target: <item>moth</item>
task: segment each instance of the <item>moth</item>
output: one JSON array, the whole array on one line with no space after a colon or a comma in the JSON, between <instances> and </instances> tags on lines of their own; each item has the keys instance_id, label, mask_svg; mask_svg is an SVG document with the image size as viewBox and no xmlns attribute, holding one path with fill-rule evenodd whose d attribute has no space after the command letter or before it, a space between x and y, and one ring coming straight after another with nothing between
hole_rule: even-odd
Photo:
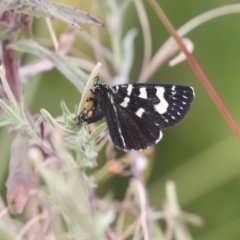
<instances>
[{"instance_id":1,"label":"moth","mask_svg":"<svg viewBox=\"0 0 240 240\"><path fill-rule=\"evenodd\" d=\"M109 133L113 142L117 147L126 151L135 150L143 150L155 144L161 140L163 135L162 130L176 124L181 121L189 110L194 97L194 90L191 86L186 86L166 84L127 84L112 86L103 83L97 78L93 85L85 102L83 111L77 116L77 124L87 123L88 124L93 123L105 117L109 129Z\"/></svg>"}]
</instances>

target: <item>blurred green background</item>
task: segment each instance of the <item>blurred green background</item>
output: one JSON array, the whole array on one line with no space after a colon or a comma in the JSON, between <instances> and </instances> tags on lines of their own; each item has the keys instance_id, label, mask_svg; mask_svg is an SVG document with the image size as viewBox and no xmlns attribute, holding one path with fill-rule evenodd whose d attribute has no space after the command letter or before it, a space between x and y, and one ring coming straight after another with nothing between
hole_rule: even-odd
<instances>
[{"instance_id":1,"label":"blurred green background","mask_svg":"<svg viewBox=\"0 0 240 240\"><path fill-rule=\"evenodd\" d=\"M148 82L155 83L171 83L194 86L196 97L191 110L182 123L165 131L163 140L155 147L156 151L152 171L147 185L151 206L156 210L161 210L165 195L165 184L167 180L175 180L180 204L184 211L194 213L202 217L205 223L201 228L190 227L194 240L240 240L240 146L239 141L217 108L189 65L186 61L174 67L169 67L167 63L163 64ZM195 47L193 54L196 59L222 99L238 124L240 125L239 99L240 79L240 14L236 13L216 18L202 25L190 32L187 36L194 43ZM60 100L64 99L70 109L74 110L74 105L79 102L80 95L74 87L56 69L33 77L28 83L24 85L25 101L32 113L39 113L40 108L45 108L54 116L61 116ZM176 29L198 15L215 8L235 3L240 3L240 1L220 0L204 0L200 1L178 0L160 0L159 3ZM123 32L125 33L132 28L136 28L138 33L135 43L135 57L134 64L131 74L131 82L137 82L142 62L143 50L143 43L142 32L134 4L130 4L125 14ZM153 55L170 36L147 1L143 1L148 15L152 35ZM1 193L5 192L4 184L7 176L11 137L5 135L5 131L1 129L0 142L1 161L0 174ZM123 177L118 177L107 183L107 189L103 185L102 192L111 191L121 198L126 186L126 180L123 181ZM34 20L33 31L36 38L50 38L43 20ZM91 11L91 1L73 1L61 1L87 12ZM93 56L92 49L78 38L74 46L89 55ZM106 29L100 27L99 31L106 46L110 48ZM59 35L67 26L59 21L54 21L54 27ZM104 22L104 11L97 17ZM99 161L104 161L104 150ZM88 27L81 25L84 31L88 31ZM28 57L24 57L23 63L29 61Z\"/></svg>"}]
</instances>

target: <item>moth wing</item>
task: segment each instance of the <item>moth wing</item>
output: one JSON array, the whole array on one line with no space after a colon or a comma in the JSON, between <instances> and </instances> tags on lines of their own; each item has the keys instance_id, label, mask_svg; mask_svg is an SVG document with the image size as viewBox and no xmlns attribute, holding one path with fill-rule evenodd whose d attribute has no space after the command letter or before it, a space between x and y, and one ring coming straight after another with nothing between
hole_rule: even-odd
<instances>
[{"instance_id":1,"label":"moth wing","mask_svg":"<svg viewBox=\"0 0 240 240\"><path fill-rule=\"evenodd\" d=\"M186 86L175 85L161 84L126 84L124 85L119 85L112 87L114 92L114 99L115 103L120 105L128 110L128 112L132 112L139 117L143 119L152 124L159 126L160 130L174 125L181 121L189 110L194 97L194 91L192 87Z\"/></svg>"},{"instance_id":2,"label":"moth wing","mask_svg":"<svg viewBox=\"0 0 240 240\"><path fill-rule=\"evenodd\" d=\"M138 117L135 113L130 112L125 108L117 104L113 104L112 105L110 101L106 106L107 109L106 114L106 120L109 128L109 132L113 142L119 148L125 150L140 150L145 149L157 143L162 137L162 133L159 127L155 125L150 123L143 119Z\"/></svg>"}]
</instances>

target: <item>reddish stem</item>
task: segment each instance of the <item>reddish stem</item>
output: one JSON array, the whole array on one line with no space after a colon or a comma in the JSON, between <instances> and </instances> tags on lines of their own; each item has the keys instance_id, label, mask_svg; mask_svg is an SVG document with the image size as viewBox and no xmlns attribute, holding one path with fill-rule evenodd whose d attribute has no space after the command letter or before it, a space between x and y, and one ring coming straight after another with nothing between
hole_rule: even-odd
<instances>
[{"instance_id":1,"label":"reddish stem","mask_svg":"<svg viewBox=\"0 0 240 240\"><path fill-rule=\"evenodd\" d=\"M240 139L240 130L237 124L234 119L217 93L212 85L191 53L189 53L178 34L172 25L163 11L155 0L149 0L150 3L165 26L166 28L175 40L179 46L179 48L183 51L196 74L199 78L211 97L228 123L239 139Z\"/></svg>"},{"instance_id":2,"label":"reddish stem","mask_svg":"<svg viewBox=\"0 0 240 240\"><path fill-rule=\"evenodd\" d=\"M13 94L17 102L21 101L20 100L21 94L21 86L19 74L18 69L19 71L19 58L14 57L13 51L8 48L8 45L15 41L17 35L17 31L14 28L17 28L18 24L16 14L12 11L5 11L2 16L1 21L13 27L13 32L9 35L9 38L2 41L2 59L4 67L6 71L6 78Z\"/></svg>"}]
</instances>

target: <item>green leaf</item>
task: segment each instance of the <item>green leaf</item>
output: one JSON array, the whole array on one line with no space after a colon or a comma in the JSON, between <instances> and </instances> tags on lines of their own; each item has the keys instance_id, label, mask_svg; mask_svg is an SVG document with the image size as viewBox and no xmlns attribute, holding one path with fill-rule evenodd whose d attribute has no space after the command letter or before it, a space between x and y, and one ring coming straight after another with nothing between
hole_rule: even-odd
<instances>
[{"instance_id":1,"label":"green leaf","mask_svg":"<svg viewBox=\"0 0 240 240\"><path fill-rule=\"evenodd\" d=\"M38 1L28 0L28 3L26 0L21 6L18 1L12 2L8 7L8 9L13 9L20 13L23 13L34 17L43 18L47 18L45 17L59 19L65 22L78 28L78 29L82 29L78 26L77 22L80 22L85 24L89 24L97 26L104 26L104 23L90 15L91 14L86 13L75 8L60 4L56 3L52 3L46 0L42 0Z\"/></svg>"},{"instance_id":2,"label":"green leaf","mask_svg":"<svg viewBox=\"0 0 240 240\"><path fill-rule=\"evenodd\" d=\"M5 68L2 66L0 66L0 75L2 82L2 84L6 93L8 97L8 98L12 104L14 109L15 110L19 109L18 103L17 102L12 92L7 80L5 76Z\"/></svg>"},{"instance_id":3,"label":"green leaf","mask_svg":"<svg viewBox=\"0 0 240 240\"><path fill-rule=\"evenodd\" d=\"M13 28L11 26L7 25L0 25L0 41L2 41L8 38L9 34L13 31Z\"/></svg>"},{"instance_id":4,"label":"green leaf","mask_svg":"<svg viewBox=\"0 0 240 240\"><path fill-rule=\"evenodd\" d=\"M59 171L59 169L50 168L43 164L38 167L40 173L43 178L49 192L49 196L55 205L59 206L64 216L66 216L69 223L71 223L71 227L73 236L73 239L104 239L106 229L112 221L114 216L114 213L112 209L107 207L98 209L97 208L93 215L91 202L89 200L90 194L89 190L92 183L91 179L90 179L73 164L73 160L71 156L64 154L64 158L62 160L64 171Z\"/></svg>"},{"instance_id":5,"label":"green leaf","mask_svg":"<svg viewBox=\"0 0 240 240\"><path fill-rule=\"evenodd\" d=\"M155 222L154 221L153 225L154 239L163 240L164 240L164 234L160 226Z\"/></svg>"},{"instance_id":6,"label":"green leaf","mask_svg":"<svg viewBox=\"0 0 240 240\"><path fill-rule=\"evenodd\" d=\"M91 35L86 32L82 31L77 31L76 36L80 38L87 44L97 52L102 55L111 62L113 58L114 58L113 53L106 47L102 44L101 43L98 39L94 39Z\"/></svg>"},{"instance_id":7,"label":"green leaf","mask_svg":"<svg viewBox=\"0 0 240 240\"><path fill-rule=\"evenodd\" d=\"M96 145L94 146L93 151L98 152L102 149L108 140L108 136L107 136L102 140L101 141L98 145Z\"/></svg>"},{"instance_id":8,"label":"green leaf","mask_svg":"<svg viewBox=\"0 0 240 240\"><path fill-rule=\"evenodd\" d=\"M74 129L78 129L77 124L76 126L76 121L73 117L73 116L70 112L66 105L64 100L61 101L61 106L63 113L65 123L67 127L67 128Z\"/></svg>"},{"instance_id":9,"label":"green leaf","mask_svg":"<svg viewBox=\"0 0 240 240\"><path fill-rule=\"evenodd\" d=\"M18 214L22 212L29 198L30 190L32 186L32 177L33 172L32 168L31 163L28 156L28 152L30 145L30 138L26 133L20 132L15 138L12 145L11 150L11 154L8 177L6 184L7 190L7 195L8 207L11 213Z\"/></svg>"},{"instance_id":10,"label":"green leaf","mask_svg":"<svg viewBox=\"0 0 240 240\"><path fill-rule=\"evenodd\" d=\"M16 237L7 224L2 221L0 221L0 235L1 239L13 240L17 238Z\"/></svg>"},{"instance_id":11,"label":"green leaf","mask_svg":"<svg viewBox=\"0 0 240 240\"><path fill-rule=\"evenodd\" d=\"M21 40L11 44L10 47L11 48L17 51L32 54L37 56L43 59L47 59L54 64L54 65L65 77L69 79L72 84L78 89L82 92L87 78L86 74L73 62L66 56L62 56L55 53L41 46L35 42L31 40Z\"/></svg>"},{"instance_id":12,"label":"green leaf","mask_svg":"<svg viewBox=\"0 0 240 240\"><path fill-rule=\"evenodd\" d=\"M86 101L88 95L91 88L96 77L97 75L98 77L98 72L99 72L102 65L101 63L98 63L93 70L90 76L89 77L89 78L83 93L78 107L77 114L78 114L83 110L85 101Z\"/></svg>"},{"instance_id":13,"label":"green leaf","mask_svg":"<svg viewBox=\"0 0 240 240\"><path fill-rule=\"evenodd\" d=\"M54 4L56 7L61 9L63 13L74 18L75 21L80 22L84 24L89 24L97 26L99 26L103 27L104 25L105 24L101 21L92 16L88 13L81 11L75 8L70 7L60 4L54 3Z\"/></svg>"},{"instance_id":14,"label":"green leaf","mask_svg":"<svg viewBox=\"0 0 240 240\"><path fill-rule=\"evenodd\" d=\"M0 106L4 111L5 112L10 116L15 119L16 117L15 113L14 112L11 108L11 107L6 104L1 98L0 101Z\"/></svg>"},{"instance_id":15,"label":"green leaf","mask_svg":"<svg viewBox=\"0 0 240 240\"><path fill-rule=\"evenodd\" d=\"M49 112L44 109L41 109L41 112L42 114L45 118L50 124L52 126L57 129L69 134L77 134L77 132L73 130L71 130L65 127L63 122L62 124L61 124L54 119Z\"/></svg>"},{"instance_id":16,"label":"green leaf","mask_svg":"<svg viewBox=\"0 0 240 240\"><path fill-rule=\"evenodd\" d=\"M9 119L0 118L0 127L7 126L13 123L12 122L10 119Z\"/></svg>"},{"instance_id":17,"label":"green leaf","mask_svg":"<svg viewBox=\"0 0 240 240\"><path fill-rule=\"evenodd\" d=\"M89 137L89 141L95 141L99 136L107 127L106 123L103 123L99 125L93 132Z\"/></svg>"},{"instance_id":18,"label":"green leaf","mask_svg":"<svg viewBox=\"0 0 240 240\"><path fill-rule=\"evenodd\" d=\"M130 71L131 71L134 59L134 40L137 34L137 30L135 29L131 29L126 35L123 41L123 64L122 68L125 74L129 77Z\"/></svg>"},{"instance_id":19,"label":"green leaf","mask_svg":"<svg viewBox=\"0 0 240 240\"><path fill-rule=\"evenodd\" d=\"M63 115L64 113L66 116L70 116L71 114L69 110L66 105L64 100L62 100L61 103L61 107L63 111Z\"/></svg>"}]
</instances>

